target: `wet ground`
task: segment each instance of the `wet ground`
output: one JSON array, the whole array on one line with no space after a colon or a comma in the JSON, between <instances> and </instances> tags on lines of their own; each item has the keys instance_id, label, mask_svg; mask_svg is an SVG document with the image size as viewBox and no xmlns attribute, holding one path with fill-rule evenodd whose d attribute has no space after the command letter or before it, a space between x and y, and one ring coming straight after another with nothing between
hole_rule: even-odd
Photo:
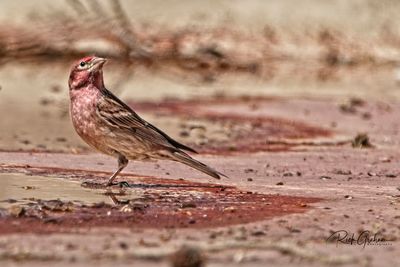
<instances>
[{"instance_id":1,"label":"wet ground","mask_svg":"<svg viewBox=\"0 0 400 267\"><path fill-rule=\"evenodd\" d=\"M63 140L40 147L40 140L52 140L52 131L45 131L46 137L30 135L29 143L17 141L0 153L1 186L0 253L3 264L12 266L15 261L32 266L51 266L55 263L67 265L72 261L79 266L98 262L105 266L116 260L120 266L130 265L131 260L149 266L166 266L170 260L169 255L183 245L193 246L206 255L210 266L232 265L264 266L266 261L285 266L317 266L335 264L341 266L360 266L396 265L399 233L399 171L397 167L399 142L397 136L400 126L397 120L400 106L395 99L363 97L290 96L258 97L215 96L210 95L196 101L188 99L138 100L126 96L125 100L139 112L181 141L191 145L202 153L197 157L228 175L230 179L212 180L184 166L171 162L131 162L117 182L125 181L107 189L102 184L116 167L116 160L91 152L71 133L63 132ZM379 242L345 244L327 240L334 232L341 230L357 236L366 231L379 236ZM59 125L69 128L68 117L57 116ZM54 111L65 106L44 105L44 110ZM362 140L354 140L358 133L368 133ZM49 116L39 116L39 121L54 116L51 112Z\"/></svg>"}]
</instances>

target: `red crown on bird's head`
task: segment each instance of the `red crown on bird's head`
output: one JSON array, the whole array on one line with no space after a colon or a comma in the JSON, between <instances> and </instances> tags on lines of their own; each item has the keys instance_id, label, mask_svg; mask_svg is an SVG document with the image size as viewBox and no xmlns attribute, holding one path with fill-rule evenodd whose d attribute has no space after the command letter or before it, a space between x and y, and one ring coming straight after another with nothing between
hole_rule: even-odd
<instances>
[{"instance_id":1,"label":"red crown on bird's head","mask_svg":"<svg viewBox=\"0 0 400 267\"><path fill-rule=\"evenodd\" d=\"M87 63L93 60L96 56L92 55L93 56L87 56L77 61L78 63L81 62L86 62Z\"/></svg>"}]
</instances>

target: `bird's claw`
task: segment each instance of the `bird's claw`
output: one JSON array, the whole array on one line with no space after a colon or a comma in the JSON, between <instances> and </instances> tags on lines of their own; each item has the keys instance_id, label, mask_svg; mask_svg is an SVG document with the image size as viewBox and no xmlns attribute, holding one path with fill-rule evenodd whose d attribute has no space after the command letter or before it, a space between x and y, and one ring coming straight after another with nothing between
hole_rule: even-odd
<instances>
[{"instance_id":1,"label":"bird's claw","mask_svg":"<svg viewBox=\"0 0 400 267\"><path fill-rule=\"evenodd\" d=\"M118 184L121 188L126 187L130 187L130 184L128 182L124 181L120 182Z\"/></svg>"},{"instance_id":2,"label":"bird's claw","mask_svg":"<svg viewBox=\"0 0 400 267\"><path fill-rule=\"evenodd\" d=\"M111 182L111 183L109 182L105 184L107 188L108 187L114 186L116 185L122 188L123 187L130 187L130 184L128 182L124 181L116 183Z\"/></svg>"}]
</instances>

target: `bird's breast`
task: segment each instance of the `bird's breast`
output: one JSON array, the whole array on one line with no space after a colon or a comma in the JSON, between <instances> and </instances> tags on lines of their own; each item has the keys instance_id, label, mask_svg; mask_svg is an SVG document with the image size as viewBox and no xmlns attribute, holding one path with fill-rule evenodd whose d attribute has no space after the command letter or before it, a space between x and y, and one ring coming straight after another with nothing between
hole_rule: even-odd
<instances>
[{"instance_id":1,"label":"bird's breast","mask_svg":"<svg viewBox=\"0 0 400 267\"><path fill-rule=\"evenodd\" d=\"M70 113L72 122L75 129L78 134L85 142L94 147L100 149L99 145L101 144L101 137L104 136L104 128L96 112L96 108L99 97L96 91L82 89L84 90L77 92L72 92L71 96Z\"/></svg>"}]
</instances>

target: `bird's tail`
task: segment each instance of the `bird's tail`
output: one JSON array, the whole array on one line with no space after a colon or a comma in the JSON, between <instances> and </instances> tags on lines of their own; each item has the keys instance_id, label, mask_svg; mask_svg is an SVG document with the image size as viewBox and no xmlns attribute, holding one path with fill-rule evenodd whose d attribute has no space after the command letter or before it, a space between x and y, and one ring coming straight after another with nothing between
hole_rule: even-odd
<instances>
[{"instance_id":1,"label":"bird's tail","mask_svg":"<svg viewBox=\"0 0 400 267\"><path fill-rule=\"evenodd\" d=\"M217 179L221 179L221 176L228 178L227 176L217 171L201 162L194 159L187 154L183 152L174 152L173 155L174 160L178 161L198 170L212 177Z\"/></svg>"}]
</instances>

